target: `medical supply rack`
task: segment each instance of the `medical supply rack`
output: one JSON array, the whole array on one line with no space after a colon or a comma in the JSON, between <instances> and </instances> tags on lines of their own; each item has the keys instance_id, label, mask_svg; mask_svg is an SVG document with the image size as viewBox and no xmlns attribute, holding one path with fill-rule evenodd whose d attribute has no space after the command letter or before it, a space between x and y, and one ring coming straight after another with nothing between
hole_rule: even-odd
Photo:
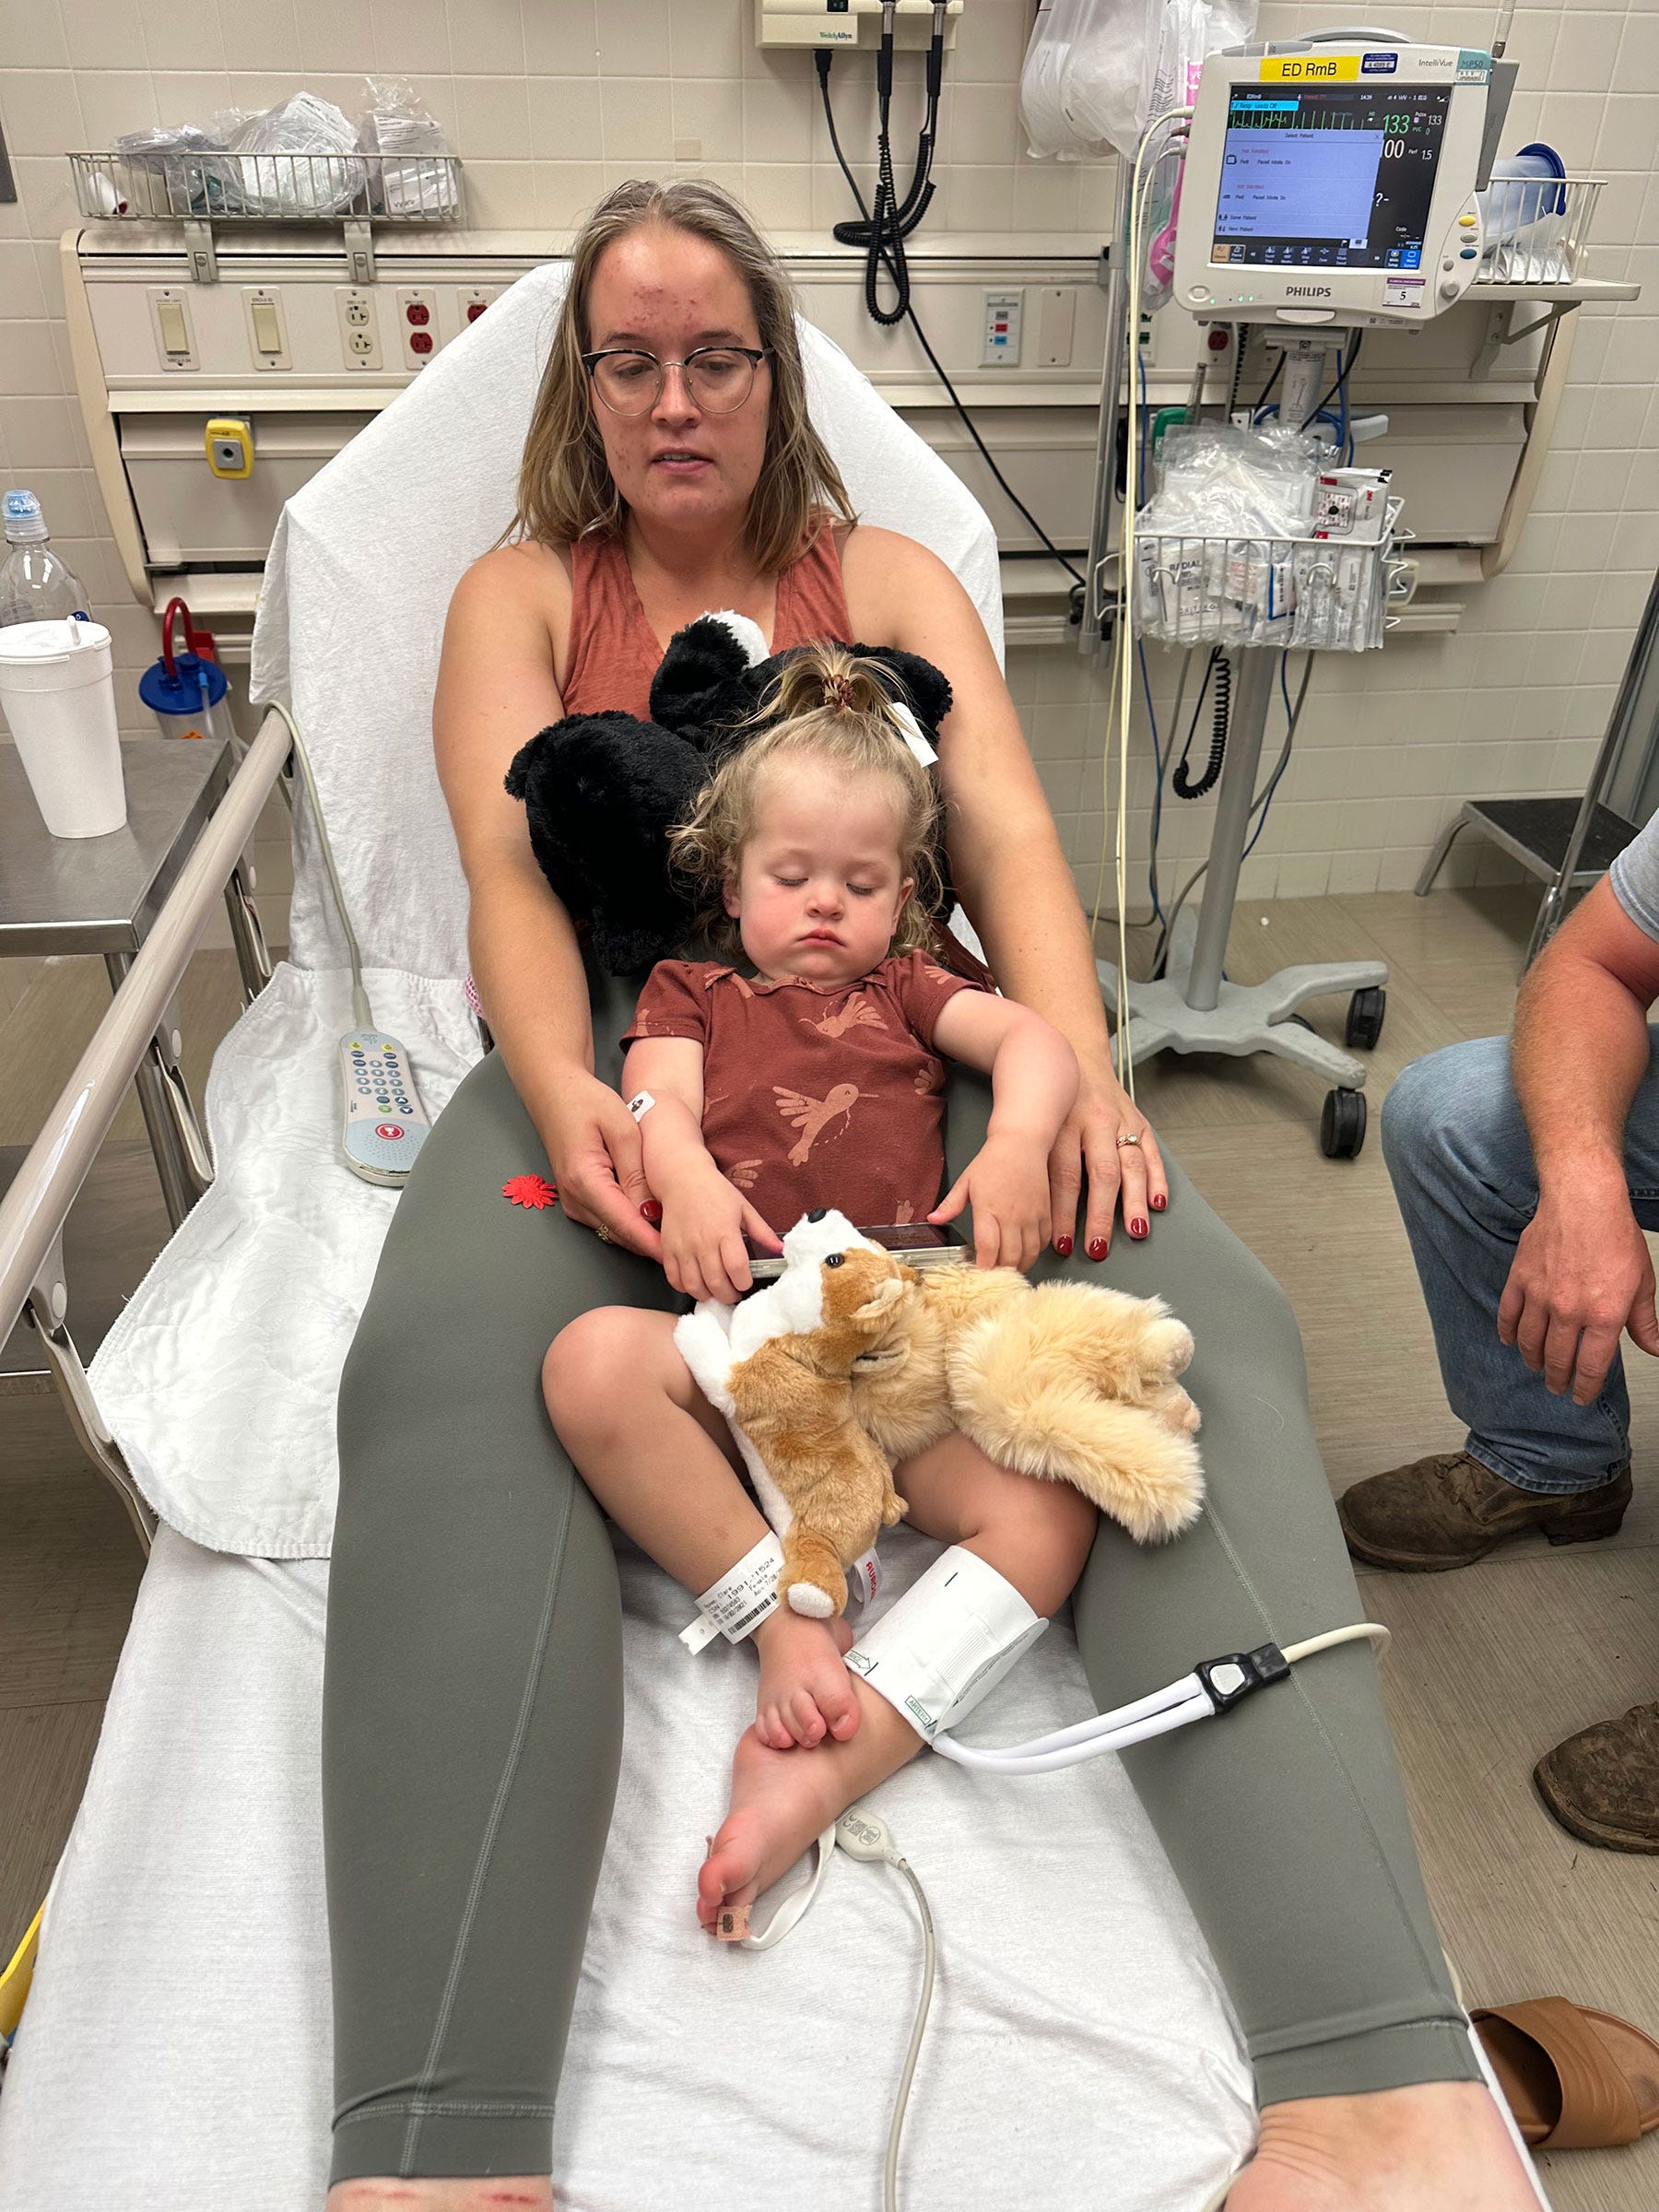
<instances>
[{"instance_id":1,"label":"medical supply rack","mask_svg":"<svg viewBox=\"0 0 1659 2212\"><path fill-rule=\"evenodd\" d=\"M128 159L112 150L70 151L68 159L79 212L92 220L182 221L193 281L218 282L214 226L331 224L344 228L348 279L353 285L374 282L373 225L458 225L464 220L462 159L453 155L414 151L394 154L171 151Z\"/></svg>"}]
</instances>

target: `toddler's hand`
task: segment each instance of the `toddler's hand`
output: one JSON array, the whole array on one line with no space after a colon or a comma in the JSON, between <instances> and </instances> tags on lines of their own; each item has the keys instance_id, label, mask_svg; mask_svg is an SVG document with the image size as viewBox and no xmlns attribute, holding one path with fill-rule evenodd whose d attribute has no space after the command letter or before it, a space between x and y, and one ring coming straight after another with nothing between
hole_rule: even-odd
<instances>
[{"instance_id":1,"label":"toddler's hand","mask_svg":"<svg viewBox=\"0 0 1659 2212\"><path fill-rule=\"evenodd\" d=\"M954 1220L969 1205L972 1205L975 1264L982 1268L1006 1265L1026 1271L1034 1264L1050 1233L1050 1186L1045 1148L1017 1137L993 1135L938 1206L926 1218L934 1225Z\"/></svg>"},{"instance_id":2,"label":"toddler's hand","mask_svg":"<svg viewBox=\"0 0 1659 2212\"><path fill-rule=\"evenodd\" d=\"M753 1632L761 1667L755 1731L762 1743L774 1749L814 1746L829 1735L844 1742L857 1731L860 1716L853 1681L841 1656L853 1641L845 1619L823 1620L795 1613L785 1602Z\"/></svg>"},{"instance_id":3,"label":"toddler's hand","mask_svg":"<svg viewBox=\"0 0 1659 2212\"><path fill-rule=\"evenodd\" d=\"M779 1237L728 1181L712 1164L707 1171L695 1174L663 1195L662 1243L665 1270L671 1286L698 1300L708 1298L733 1304L751 1288L752 1277L744 1239L746 1233L763 1248L782 1250Z\"/></svg>"}]
</instances>

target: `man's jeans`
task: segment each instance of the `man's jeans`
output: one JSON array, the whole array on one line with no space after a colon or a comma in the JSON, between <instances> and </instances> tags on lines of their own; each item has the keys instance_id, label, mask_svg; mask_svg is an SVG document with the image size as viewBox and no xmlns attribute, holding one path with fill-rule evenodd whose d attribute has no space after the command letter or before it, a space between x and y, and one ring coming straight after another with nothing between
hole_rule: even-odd
<instances>
[{"instance_id":1,"label":"man's jeans","mask_svg":"<svg viewBox=\"0 0 1659 2212\"><path fill-rule=\"evenodd\" d=\"M1530 1491L1560 1493L1599 1487L1629 1458L1629 1401L1621 1358L1616 1359L1598 1398L1585 1407L1552 1392L1496 1334L1496 1315L1519 1239L1536 1209L1538 1188L1530 1141L1512 1079L1509 1039L1499 1037L1452 1046L1408 1065L1388 1093L1381 1119L1384 1155L1409 1237L1435 1338L1446 1395L1454 1413L1468 1425L1467 1452L1508 1481ZM1651 1063L1630 1109L1625 1137L1626 1176L1636 1218L1644 1230L1659 1230L1659 1077Z\"/></svg>"}]
</instances>

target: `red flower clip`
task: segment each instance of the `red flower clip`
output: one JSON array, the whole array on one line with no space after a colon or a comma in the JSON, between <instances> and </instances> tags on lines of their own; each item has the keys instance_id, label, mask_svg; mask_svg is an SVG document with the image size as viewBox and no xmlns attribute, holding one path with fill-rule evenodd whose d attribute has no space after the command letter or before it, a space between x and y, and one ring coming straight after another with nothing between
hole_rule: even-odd
<instances>
[{"instance_id":1,"label":"red flower clip","mask_svg":"<svg viewBox=\"0 0 1659 2212\"><path fill-rule=\"evenodd\" d=\"M544 1209L556 1204L558 1195L555 1186L537 1173L527 1173L514 1177L502 1186L502 1194L515 1206L535 1210Z\"/></svg>"}]
</instances>

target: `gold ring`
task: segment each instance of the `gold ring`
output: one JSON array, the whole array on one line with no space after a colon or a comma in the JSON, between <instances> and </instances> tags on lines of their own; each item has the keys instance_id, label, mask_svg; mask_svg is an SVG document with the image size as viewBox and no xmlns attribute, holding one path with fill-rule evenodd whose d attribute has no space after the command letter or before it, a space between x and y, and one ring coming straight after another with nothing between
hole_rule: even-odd
<instances>
[{"instance_id":1,"label":"gold ring","mask_svg":"<svg viewBox=\"0 0 1659 2212\"><path fill-rule=\"evenodd\" d=\"M1116 1136L1116 1147L1140 1147L1143 1139L1139 1134L1124 1134Z\"/></svg>"}]
</instances>

